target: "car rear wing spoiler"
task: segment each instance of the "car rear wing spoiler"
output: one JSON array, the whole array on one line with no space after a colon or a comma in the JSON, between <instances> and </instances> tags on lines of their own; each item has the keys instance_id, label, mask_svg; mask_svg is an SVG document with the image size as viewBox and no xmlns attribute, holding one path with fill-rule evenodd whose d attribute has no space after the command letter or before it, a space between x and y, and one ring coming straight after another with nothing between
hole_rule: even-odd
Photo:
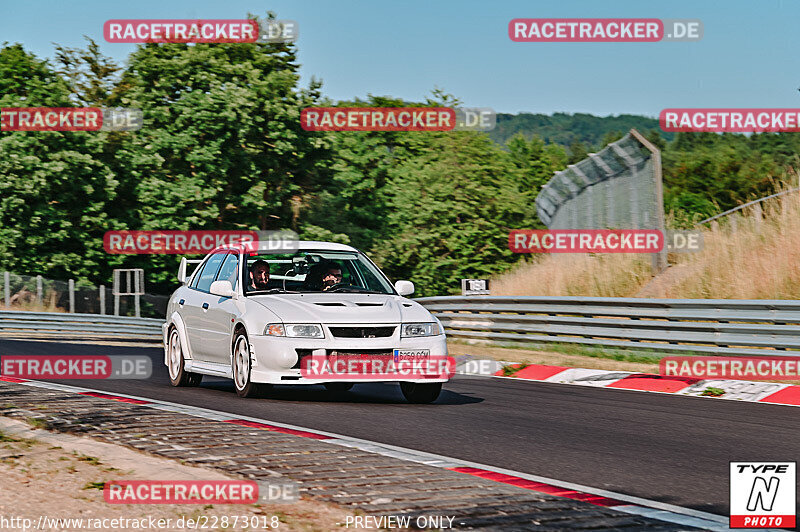
<instances>
[{"instance_id":1,"label":"car rear wing spoiler","mask_svg":"<svg viewBox=\"0 0 800 532\"><path fill-rule=\"evenodd\" d=\"M191 263L196 264L202 263L203 259L188 259L183 257L180 262L178 274L178 281L185 284L188 277L187 274L187 264Z\"/></svg>"}]
</instances>

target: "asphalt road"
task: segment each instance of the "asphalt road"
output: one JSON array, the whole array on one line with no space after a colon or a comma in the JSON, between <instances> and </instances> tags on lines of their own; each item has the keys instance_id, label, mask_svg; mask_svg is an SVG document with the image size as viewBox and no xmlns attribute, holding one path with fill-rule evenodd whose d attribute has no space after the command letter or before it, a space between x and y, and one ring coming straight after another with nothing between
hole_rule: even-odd
<instances>
[{"instance_id":1,"label":"asphalt road","mask_svg":"<svg viewBox=\"0 0 800 532\"><path fill-rule=\"evenodd\" d=\"M345 394L332 394L320 386L278 386L267 399L243 399L236 396L231 381L207 377L199 388L171 388L161 348L125 347L0 339L0 355L72 355L76 354L149 355L153 360L153 376L148 380L70 380L63 383L181 403L307 427L443 455L623 493L723 515L728 513L728 461L800 461L800 427L797 421L800 410L793 407L534 382L458 376L446 385L437 403L430 405L406 405L396 384L362 384Z\"/></svg>"}]
</instances>

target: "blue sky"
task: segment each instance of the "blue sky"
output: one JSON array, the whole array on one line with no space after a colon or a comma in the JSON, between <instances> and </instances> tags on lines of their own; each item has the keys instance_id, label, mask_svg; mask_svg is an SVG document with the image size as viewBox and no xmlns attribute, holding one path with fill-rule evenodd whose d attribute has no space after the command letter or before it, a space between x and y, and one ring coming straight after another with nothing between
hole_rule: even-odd
<instances>
[{"instance_id":1,"label":"blue sky","mask_svg":"<svg viewBox=\"0 0 800 532\"><path fill-rule=\"evenodd\" d=\"M122 62L136 45L106 43L101 32L107 19L244 18L248 12L263 16L270 9L280 18L298 20L300 35L297 45L304 85L312 75L323 80L323 94L337 100L372 94L422 101L436 86L459 97L469 107L490 107L500 112L587 112L602 115L628 113L656 116L666 107L800 107L800 36L796 26L800 16L800 3L794 0L662 1L565 1L375 0L274 0L266 3L253 0L150 0L18 1L0 0L3 14L0 20L0 41L19 42L40 57L53 57L55 44L83 46L82 34L95 38L104 53ZM514 43L507 36L507 23L514 18L566 18L571 17L700 18L706 32L701 42L613 43Z\"/></svg>"}]
</instances>

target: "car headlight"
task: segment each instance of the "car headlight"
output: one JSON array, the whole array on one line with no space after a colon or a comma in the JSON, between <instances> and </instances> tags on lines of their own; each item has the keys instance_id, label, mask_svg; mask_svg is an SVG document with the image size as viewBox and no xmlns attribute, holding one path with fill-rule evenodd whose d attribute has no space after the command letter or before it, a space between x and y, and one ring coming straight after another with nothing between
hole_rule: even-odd
<instances>
[{"instance_id":1,"label":"car headlight","mask_svg":"<svg viewBox=\"0 0 800 532\"><path fill-rule=\"evenodd\" d=\"M320 324L268 324L265 329L265 335L276 336L284 336L298 338L324 338L324 333Z\"/></svg>"},{"instance_id":2,"label":"car headlight","mask_svg":"<svg viewBox=\"0 0 800 532\"><path fill-rule=\"evenodd\" d=\"M440 334L440 328L438 323L433 322L425 323L403 323L401 329L401 337L415 337L434 336Z\"/></svg>"},{"instance_id":3,"label":"car headlight","mask_svg":"<svg viewBox=\"0 0 800 532\"><path fill-rule=\"evenodd\" d=\"M283 324L268 324L265 329L264 334L271 336L285 336L285 330Z\"/></svg>"}]
</instances>

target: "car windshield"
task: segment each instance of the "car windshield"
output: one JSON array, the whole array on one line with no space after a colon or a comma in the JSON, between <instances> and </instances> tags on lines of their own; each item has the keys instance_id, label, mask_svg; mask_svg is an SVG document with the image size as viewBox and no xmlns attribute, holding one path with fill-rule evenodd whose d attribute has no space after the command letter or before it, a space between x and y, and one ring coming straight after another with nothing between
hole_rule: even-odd
<instances>
[{"instance_id":1,"label":"car windshield","mask_svg":"<svg viewBox=\"0 0 800 532\"><path fill-rule=\"evenodd\" d=\"M243 274L245 293L251 295L278 293L342 293L395 294L394 289L383 273L360 252L348 251L326 251L302 250L293 253L269 254L256 252L247 254Z\"/></svg>"}]
</instances>

